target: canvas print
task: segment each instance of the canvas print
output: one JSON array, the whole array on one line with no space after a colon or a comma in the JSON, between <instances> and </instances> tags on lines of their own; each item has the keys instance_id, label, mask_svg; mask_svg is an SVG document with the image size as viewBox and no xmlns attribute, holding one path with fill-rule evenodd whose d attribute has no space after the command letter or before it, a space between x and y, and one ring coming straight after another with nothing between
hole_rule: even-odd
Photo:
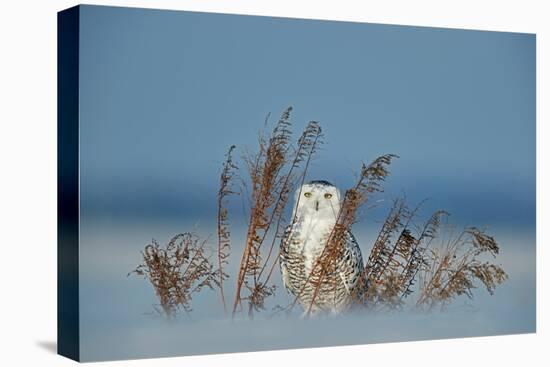
<instances>
[{"instance_id":1,"label":"canvas print","mask_svg":"<svg viewBox=\"0 0 550 367\"><path fill-rule=\"evenodd\" d=\"M535 332L535 43L535 34L530 34L96 6L79 6L59 13L58 45L59 149L59 353L77 360L92 361L436 339Z\"/></svg>"}]
</instances>

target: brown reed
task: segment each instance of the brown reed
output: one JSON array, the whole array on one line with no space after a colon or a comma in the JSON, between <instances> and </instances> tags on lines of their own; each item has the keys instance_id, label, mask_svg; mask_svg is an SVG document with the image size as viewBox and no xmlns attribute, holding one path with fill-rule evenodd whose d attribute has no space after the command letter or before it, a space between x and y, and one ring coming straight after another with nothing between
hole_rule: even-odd
<instances>
[{"instance_id":1,"label":"brown reed","mask_svg":"<svg viewBox=\"0 0 550 367\"><path fill-rule=\"evenodd\" d=\"M230 255L231 245L231 235L228 216L227 202L230 195L239 194L232 187L233 180L238 169L233 161L232 154L236 146L232 145L226 154L226 158L220 176L220 185L217 196L217 225L218 245L217 249L219 282L220 297L226 315L227 309L223 283L229 276L224 269L228 263L228 259Z\"/></svg>"},{"instance_id":2,"label":"brown reed","mask_svg":"<svg viewBox=\"0 0 550 367\"><path fill-rule=\"evenodd\" d=\"M142 276L151 283L160 302L159 307L155 306L157 312L169 318L175 317L178 311L182 310L187 313L192 311L191 303L193 295L200 292L205 287L212 289L219 286L219 270L215 270L211 260L211 254L206 245L206 240L202 240L196 235L192 233L181 233L172 238L165 247L153 239L141 253L143 261L130 273Z\"/></svg>"},{"instance_id":3,"label":"brown reed","mask_svg":"<svg viewBox=\"0 0 550 367\"><path fill-rule=\"evenodd\" d=\"M244 300L248 301L248 314L251 318L254 312L265 308L265 299L274 293L276 286L268 282L274 266L269 267L269 273L265 276L265 271L272 255L274 246L277 240L281 238L284 221L284 209L288 203L289 195L294 189L298 181L303 181L310 161L321 141L321 130L319 124L314 121L310 122L298 140L296 146L292 145L291 140L292 134L290 116L293 107L289 107L281 116L271 133L267 137L260 135L258 152L254 154L249 154L243 157L250 177L251 193L251 205L248 228L237 280L232 312L233 318ZM266 241L271 243L264 258L262 246ZM243 295L243 287L248 291L248 295Z\"/></svg>"},{"instance_id":4,"label":"brown reed","mask_svg":"<svg viewBox=\"0 0 550 367\"><path fill-rule=\"evenodd\" d=\"M463 230L459 235L452 238L444 245L432 250L426 259L426 265L421 275L421 282L419 292L419 297L416 303L417 308L425 310L431 310L438 306L442 310L449 305L452 300L459 296L464 295L471 299L474 295L473 291L476 287L475 283L479 282L484 285L488 293L492 295L498 285L507 280L508 276L501 266L484 259L483 257L495 258L499 251L499 246L493 237L475 227L470 227Z\"/></svg>"}]
</instances>

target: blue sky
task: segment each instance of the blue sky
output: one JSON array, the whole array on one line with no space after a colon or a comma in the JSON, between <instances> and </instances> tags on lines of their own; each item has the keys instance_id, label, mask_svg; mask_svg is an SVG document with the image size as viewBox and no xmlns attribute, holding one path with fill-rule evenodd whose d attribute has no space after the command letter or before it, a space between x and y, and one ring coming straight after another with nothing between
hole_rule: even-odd
<instances>
[{"instance_id":1,"label":"blue sky","mask_svg":"<svg viewBox=\"0 0 550 367\"><path fill-rule=\"evenodd\" d=\"M214 209L216 185L224 153L229 145L254 148L258 131L269 111L275 118L289 105L294 106L293 120L297 133L310 120L319 120L324 128L326 144L309 172L312 179L327 179L343 189L351 184L361 161L368 161L383 153L400 154L387 183L386 200L404 193L413 202L429 197L432 208L445 208L463 222L535 225L535 35L528 34L476 31L181 12L83 6L81 22L81 192L83 215L155 217L208 218Z\"/></svg>"}]
</instances>

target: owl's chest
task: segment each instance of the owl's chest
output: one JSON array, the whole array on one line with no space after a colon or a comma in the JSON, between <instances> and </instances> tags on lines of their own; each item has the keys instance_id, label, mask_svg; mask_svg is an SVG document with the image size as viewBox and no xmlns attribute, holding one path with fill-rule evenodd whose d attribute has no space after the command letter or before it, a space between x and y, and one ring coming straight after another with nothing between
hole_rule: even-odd
<instances>
[{"instance_id":1,"label":"owl's chest","mask_svg":"<svg viewBox=\"0 0 550 367\"><path fill-rule=\"evenodd\" d=\"M334 225L334 221L320 220L303 220L297 229L293 237L294 251L303 259L306 275L309 274L316 260L322 252L330 235Z\"/></svg>"}]
</instances>

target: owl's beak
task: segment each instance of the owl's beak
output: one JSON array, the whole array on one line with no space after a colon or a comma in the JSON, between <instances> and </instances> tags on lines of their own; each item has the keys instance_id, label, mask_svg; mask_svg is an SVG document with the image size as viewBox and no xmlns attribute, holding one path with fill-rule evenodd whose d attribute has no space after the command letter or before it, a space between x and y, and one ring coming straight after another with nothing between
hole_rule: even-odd
<instances>
[{"instance_id":1,"label":"owl's beak","mask_svg":"<svg viewBox=\"0 0 550 367\"><path fill-rule=\"evenodd\" d=\"M316 205L315 208L317 212L319 208L319 201L316 201Z\"/></svg>"}]
</instances>

